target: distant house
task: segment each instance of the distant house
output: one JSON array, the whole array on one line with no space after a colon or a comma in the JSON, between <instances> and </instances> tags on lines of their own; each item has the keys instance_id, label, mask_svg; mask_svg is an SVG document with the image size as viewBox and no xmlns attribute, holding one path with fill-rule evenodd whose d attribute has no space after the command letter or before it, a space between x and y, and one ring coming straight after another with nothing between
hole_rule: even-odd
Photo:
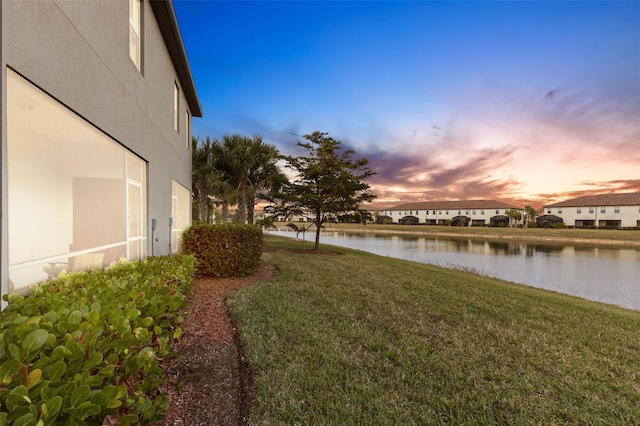
<instances>
[{"instance_id":1,"label":"distant house","mask_svg":"<svg viewBox=\"0 0 640 426\"><path fill-rule=\"evenodd\" d=\"M2 160L1 293L23 289L30 284L58 274L62 269L73 270L101 267L121 258L140 259L150 254L166 254L179 250L179 232L191 223L191 118L203 116L171 0L89 1L0 1L2 77Z\"/></svg>"},{"instance_id":2,"label":"distant house","mask_svg":"<svg viewBox=\"0 0 640 426\"><path fill-rule=\"evenodd\" d=\"M564 223L563 219L561 217L554 215L549 214L536 217L536 226L539 228L551 228L555 226L553 225Z\"/></svg>"},{"instance_id":3,"label":"distant house","mask_svg":"<svg viewBox=\"0 0 640 426\"><path fill-rule=\"evenodd\" d=\"M640 228L640 192L630 193L606 194L581 197L543 206L544 215L555 215L561 218L567 226L584 227L632 228Z\"/></svg>"},{"instance_id":4,"label":"distant house","mask_svg":"<svg viewBox=\"0 0 640 426\"><path fill-rule=\"evenodd\" d=\"M417 223L434 224L458 226L504 226L509 221L505 214L509 209L522 210L517 207L502 202L491 200L462 200L458 201L438 201L406 203L378 212L377 223L384 223L413 224Z\"/></svg>"}]
</instances>

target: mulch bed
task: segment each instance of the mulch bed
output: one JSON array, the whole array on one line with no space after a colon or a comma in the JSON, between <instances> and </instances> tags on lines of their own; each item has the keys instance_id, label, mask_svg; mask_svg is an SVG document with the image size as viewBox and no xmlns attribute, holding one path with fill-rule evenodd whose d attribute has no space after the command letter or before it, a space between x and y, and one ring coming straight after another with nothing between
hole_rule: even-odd
<instances>
[{"instance_id":1,"label":"mulch bed","mask_svg":"<svg viewBox=\"0 0 640 426\"><path fill-rule=\"evenodd\" d=\"M183 425L187 426L204 425L246 425L253 394L251 371L244 357L236 328L233 324L226 306L227 296L232 292L246 287L276 275L276 267L262 264L253 276L234 278L200 277L195 279L182 325L183 334L174 349L178 356L167 361L163 367L171 374L170 381L160 390L168 397L169 407L164 420L158 423L159 426ZM286 249L264 246L263 252L285 250L299 254L320 255L336 255L339 253L323 250L303 249Z\"/></svg>"},{"instance_id":2,"label":"mulch bed","mask_svg":"<svg viewBox=\"0 0 640 426\"><path fill-rule=\"evenodd\" d=\"M169 407L164 420L158 424L162 426L177 425L243 425L247 422L246 418L252 395L251 374L240 347L237 334L226 307L226 298L232 292L251 285L275 275L275 268L263 264L253 276L238 278L218 278L212 277L196 278L193 283L193 292L188 299L188 306L182 326L183 334L175 349L179 356L171 361L168 371L173 374L172 379L162 390L168 397Z\"/></svg>"}]
</instances>

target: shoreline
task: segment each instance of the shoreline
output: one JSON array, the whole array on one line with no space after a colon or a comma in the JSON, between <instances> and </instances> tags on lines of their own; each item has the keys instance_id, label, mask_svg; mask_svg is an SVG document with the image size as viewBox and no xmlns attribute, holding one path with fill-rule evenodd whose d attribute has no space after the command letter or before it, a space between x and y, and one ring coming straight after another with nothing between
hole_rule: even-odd
<instances>
[{"instance_id":1,"label":"shoreline","mask_svg":"<svg viewBox=\"0 0 640 426\"><path fill-rule=\"evenodd\" d=\"M494 233L490 231L482 232L460 232L434 231L422 229L401 230L391 229L375 229L375 225L351 226L346 225L334 226L330 225L325 225L324 231L334 231L357 232L386 234L419 235L439 237L502 241L516 241L535 242L549 244L571 244L597 246L602 246L640 249L640 240L634 240L603 238L574 237L563 235L508 234ZM277 231L291 231L287 227L277 226ZM306 231L310 234L316 231Z\"/></svg>"}]
</instances>

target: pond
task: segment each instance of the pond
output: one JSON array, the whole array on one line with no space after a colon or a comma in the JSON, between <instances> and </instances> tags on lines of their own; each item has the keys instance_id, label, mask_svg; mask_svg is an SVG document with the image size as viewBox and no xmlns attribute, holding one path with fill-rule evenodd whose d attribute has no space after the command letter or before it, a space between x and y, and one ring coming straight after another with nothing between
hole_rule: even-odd
<instances>
[{"instance_id":1,"label":"pond","mask_svg":"<svg viewBox=\"0 0 640 426\"><path fill-rule=\"evenodd\" d=\"M584 246L568 244L548 244L526 241L493 241L477 239L440 237L421 235L400 235L335 231L321 232L321 243L329 244L361 250L385 256L464 270L534 287L546 289L640 311L640 249L603 246ZM272 234L295 237L295 233L287 231L279 231ZM313 240L314 233L307 233L306 238ZM308 247L312 249L313 241L308 241Z\"/></svg>"}]
</instances>

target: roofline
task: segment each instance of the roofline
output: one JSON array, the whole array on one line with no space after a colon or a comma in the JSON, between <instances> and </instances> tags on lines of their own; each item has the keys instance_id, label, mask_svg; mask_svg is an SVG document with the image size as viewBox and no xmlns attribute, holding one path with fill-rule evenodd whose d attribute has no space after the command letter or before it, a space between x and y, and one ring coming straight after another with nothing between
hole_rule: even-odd
<instances>
[{"instance_id":1,"label":"roofline","mask_svg":"<svg viewBox=\"0 0 640 426\"><path fill-rule=\"evenodd\" d=\"M480 199L481 200L472 199L470 200L446 200L426 201L405 203L378 210L385 211L389 211L410 210L414 209L419 210L441 210L462 208L489 209L495 208L506 209L524 210L523 208L511 205L510 204L494 200ZM473 206L468 203L482 203L482 205ZM443 205L447 205L444 207L439 207Z\"/></svg>"},{"instance_id":2,"label":"roofline","mask_svg":"<svg viewBox=\"0 0 640 426\"><path fill-rule=\"evenodd\" d=\"M195 117L202 117L202 111L188 59L180 31L172 0L151 0L150 4L154 13L162 34L164 41L169 53L179 79L190 109L191 115Z\"/></svg>"},{"instance_id":3,"label":"roofline","mask_svg":"<svg viewBox=\"0 0 640 426\"><path fill-rule=\"evenodd\" d=\"M614 206L634 206L640 204L640 191L636 192L599 194L583 196L551 204L544 205L543 208L565 207L583 207Z\"/></svg>"}]
</instances>

